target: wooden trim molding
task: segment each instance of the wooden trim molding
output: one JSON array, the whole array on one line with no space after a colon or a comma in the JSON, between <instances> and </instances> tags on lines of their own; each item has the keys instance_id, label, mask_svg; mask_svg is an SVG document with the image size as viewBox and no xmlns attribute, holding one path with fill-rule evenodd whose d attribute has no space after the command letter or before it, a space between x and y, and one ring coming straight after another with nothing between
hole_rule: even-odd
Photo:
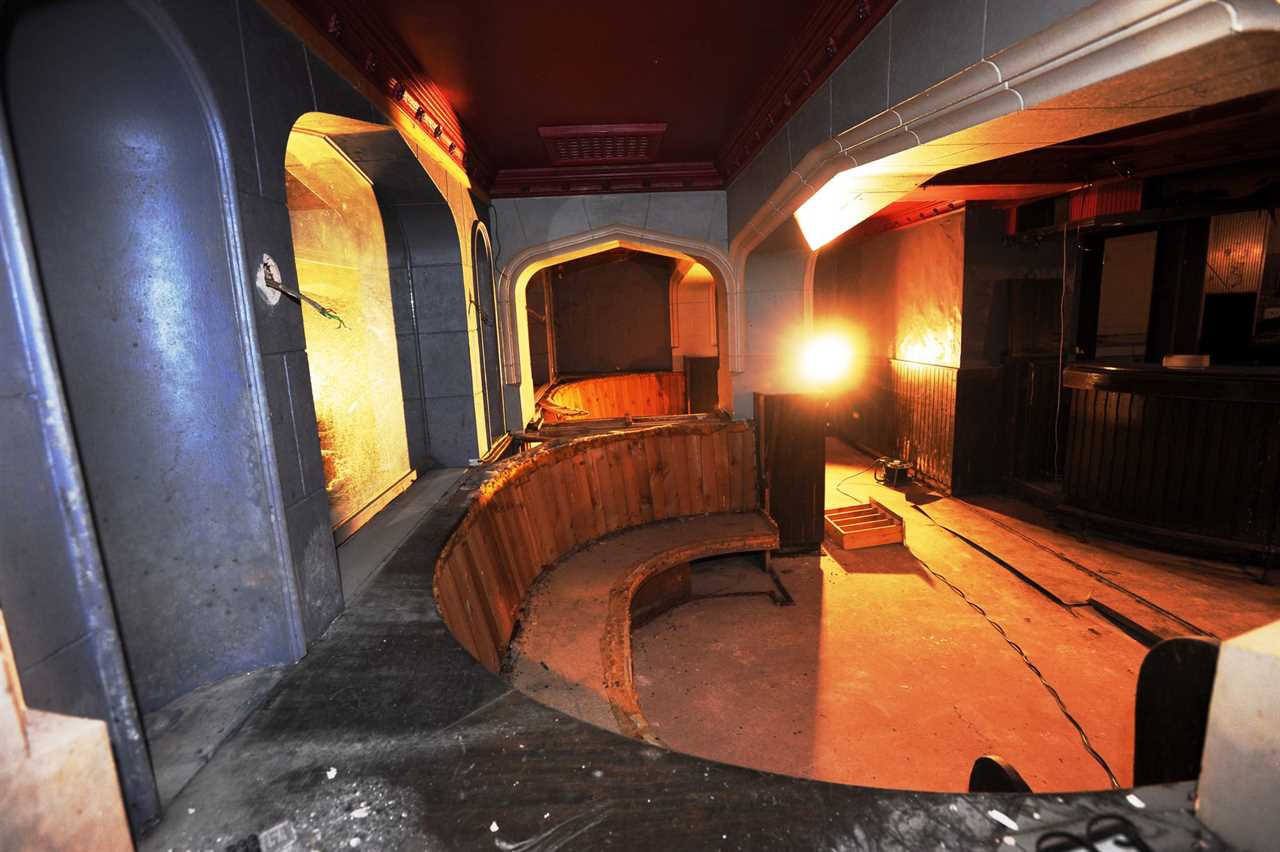
<instances>
[{"instance_id":1,"label":"wooden trim molding","mask_svg":"<svg viewBox=\"0 0 1280 852\"><path fill-rule=\"evenodd\" d=\"M367 5L355 0L262 0L264 6L273 11L306 42L319 50L323 40L323 47L335 51L396 109L402 112L449 158L465 170L474 185L487 187L495 172L489 159L465 133L457 116L444 93L409 55L387 25ZM313 31L309 34L298 27L299 18Z\"/></svg>"}]
</instances>

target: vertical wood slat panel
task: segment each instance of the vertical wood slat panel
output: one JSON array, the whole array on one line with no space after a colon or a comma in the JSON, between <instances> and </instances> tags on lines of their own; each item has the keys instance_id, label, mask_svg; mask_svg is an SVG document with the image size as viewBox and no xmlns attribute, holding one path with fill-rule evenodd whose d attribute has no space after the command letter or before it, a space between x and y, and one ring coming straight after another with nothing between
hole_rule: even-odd
<instances>
[{"instance_id":1,"label":"vertical wood slat panel","mask_svg":"<svg viewBox=\"0 0 1280 852\"><path fill-rule=\"evenodd\" d=\"M723 432L716 432L709 436L712 446L715 462L713 470L715 478L715 501L711 511L725 512L730 510L733 502L731 498L732 482L731 461L727 434Z\"/></svg>"},{"instance_id":2,"label":"vertical wood slat panel","mask_svg":"<svg viewBox=\"0 0 1280 852\"><path fill-rule=\"evenodd\" d=\"M671 518L689 514L689 506L686 482L686 461L682 436L668 434L659 437L658 441L665 472L665 480L666 498Z\"/></svg>"},{"instance_id":3,"label":"vertical wood slat panel","mask_svg":"<svg viewBox=\"0 0 1280 852\"><path fill-rule=\"evenodd\" d=\"M1168 478L1173 474L1170 462L1170 457L1172 442L1171 426L1172 422L1170 400L1154 397L1149 400L1155 410L1155 416L1152 422L1153 429L1151 436L1144 436L1154 449L1153 459L1155 462L1152 479L1153 495L1167 495ZM1152 500L1149 510L1157 523L1165 523L1166 504L1164 500Z\"/></svg>"},{"instance_id":4,"label":"vertical wood slat panel","mask_svg":"<svg viewBox=\"0 0 1280 852\"><path fill-rule=\"evenodd\" d=\"M437 561L435 591L441 614L462 645L486 666L496 671L506 650L523 597L543 569L569 551L612 531L661 518L756 507L754 430L744 422L679 426L585 438L508 461L506 473L484 486Z\"/></svg>"},{"instance_id":5,"label":"vertical wood slat panel","mask_svg":"<svg viewBox=\"0 0 1280 852\"><path fill-rule=\"evenodd\" d=\"M1250 446L1258 448L1241 466L1250 470L1251 478L1255 478L1264 485L1255 493L1243 493L1240 500L1243 515L1248 519L1248 534L1252 540L1270 540L1273 544L1280 533L1280 511L1273 506L1277 490L1280 486L1280 477L1268 477L1269 466L1280 460L1280 433L1272 436L1271 431L1277 427L1276 418L1269 416L1271 412L1259 406L1246 406L1250 423ZM1269 519L1276 519L1276 525L1268 524Z\"/></svg>"},{"instance_id":6,"label":"vertical wood slat panel","mask_svg":"<svg viewBox=\"0 0 1280 852\"><path fill-rule=\"evenodd\" d=\"M1188 484L1187 479L1191 473L1190 469L1191 465L1187 454L1194 447L1193 432L1196 407L1188 400L1176 398L1169 401L1173 415L1169 420L1172 437L1170 449L1170 475L1167 489L1162 497L1167 509L1166 518L1171 525L1182 526L1185 522L1185 513L1182 507Z\"/></svg>"},{"instance_id":7,"label":"vertical wood slat panel","mask_svg":"<svg viewBox=\"0 0 1280 852\"><path fill-rule=\"evenodd\" d=\"M557 414L553 408L543 408L544 421L550 424L567 420L612 418L630 415L634 417L676 415L686 413L685 375L679 372L655 372L615 374L567 381L554 386L543 400L552 405L589 412L587 415L567 416Z\"/></svg>"},{"instance_id":8,"label":"vertical wood slat panel","mask_svg":"<svg viewBox=\"0 0 1280 852\"><path fill-rule=\"evenodd\" d=\"M1129 406L1129 438L1133 449L1127 454L1128 462L1125 467L1124 489L1124 512L1133 512L1135 500L1134 496L1142 491L1142 476L1146 468L1142 465L1147 453L1146 417L1143 416L1146 411L1147 398L1140 394L1134 394Z\"/></svg>"},{"instance_id":9,"label":"vertical wood slat panel","mask_svg":"<svg viewBox=\"0 0 1280 852\"><path fill-rule=\"evenodd\" d=\"M618 529L622 526L625 509L625 501L616 489L612 458L606 445L589 451L589 459L594 468L600 489L599 495L601 502L606 530Z\"/></svg>"},{"instance_id":10,"label":"vertical wood slat panel","mask_svg":"<svg viewBox=\"0 0 1280 852\"><path fill-rule=\"evenodd\" d=\"M751 434L745 430L726 434L729 458L727 470L729 482L730 506L730 511L745 511L750 507L746 499L746 491L743 485L746 475L746 470L744 458L745 452L745 438Z\"/></svg>"},{"instance_id":11,"label":"vertical wood slat panel","mask_svg":"<svg viewBox=\"0 0 1280 852\"><path fill-rule=\"evenodd\" d=\"M1259 469L1259 506L1258 513L1260 533L1259 537L1272 545L1280 541L1280 508L1277 504L1280 499L1280 418L1273 407L1267 414L1264 445L1266 454L1263 464Z\"/></svg>"},{"instance_id":12,"label":"vertical wood slat panel","mask_svg":"<svg viewBox=\"0 0 1280 852\"><path fill-rule=\"evenodd\" d=\"M956 407L957 368L889 360L883 401L876 405L876 393L868 394L872 401L863 404L869 423L852 430L856 443L909 460L923 476L948 488L952 485ZM884 408L885 415L876 411L876 407Z\"/></svg>"},{"instance_id":13,"label":"vertical wood slat panel","mask_svg":"<svg viewBox=\"0 0 1280 852\"><path fill-rule=\"evenodd\" d=\"M840 434L853 443L875 453L911 458L922 472L936 480L936 468L930 454L930 444L922 438L928 428L927 414L937 408L932 399L921 399L921 393L931 387L916 380L917 365L887 359L867 363L862 370L863 376L858 388L844 396L833 408L833 422Z\"/></svg>"},{"instance_id":14,"label":"vertical wood slat panel","mask_svg":"<svg viewBox=\"0 0 1280 852\"><path fill-rule=\"evenodd\" d=\"M1214 466L1219 465L1230 467L1229 447L1224 445L1224 418L1230 412L1231 403L1227 403L1207 409L1209 417L1204 436L1206 452L1213 454L1200 467L1200 480L1205 498L1224 508L1232 501L1232 495L1227 491L1228 485L1223 476L1215 475Z\"/></svg>"},{"instance_id":15,"label":"vertical wood slat panel","mask_svg":"<svg viewBox=\"0 0 1280 852\"><path fill-rule=\"evenodd\" d=\"M1068 442L1064 482L1065 500L1071 505L1115 519L1229 541L1274 545L1280 537L1280 513L1275 496L1280 483L1280 404L1075 388L1069 405Z\"/></svg>"}]
</instances>

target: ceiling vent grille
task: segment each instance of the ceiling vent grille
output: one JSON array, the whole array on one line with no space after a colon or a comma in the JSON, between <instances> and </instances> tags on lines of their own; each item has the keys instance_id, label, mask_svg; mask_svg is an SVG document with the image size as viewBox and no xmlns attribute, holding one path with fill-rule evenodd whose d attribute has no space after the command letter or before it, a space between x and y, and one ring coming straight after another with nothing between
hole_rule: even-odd
<instances>
[{"instance_id":1,"label":"ceiling vent grille","mask_svg":"<svg viewBox=\"0 0 1280 852\"><path fill-rule=\"evenodd\" d=\"M647 124L585 125L545 127L538 127L552 165L594 165L655 162L657 158L661 140L667 129L666 123Z\"/></svg>"}]
</instances>

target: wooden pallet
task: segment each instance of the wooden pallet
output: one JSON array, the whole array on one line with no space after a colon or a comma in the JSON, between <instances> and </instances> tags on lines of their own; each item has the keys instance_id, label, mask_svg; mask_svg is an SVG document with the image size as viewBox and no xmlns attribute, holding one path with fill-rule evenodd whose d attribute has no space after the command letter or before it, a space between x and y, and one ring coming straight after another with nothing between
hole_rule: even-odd
<instances>
[{"instance_id":1,"label":"wooden pallet","mask_svg":"<svg viewBox=\"0 0 1280 852\"><path fill-rule=\"evenodd\" d=\"M827 539L837 547L849 550L904 542L904 523L902 518L872 498L869 503L832 509L824 512L824 528Z\"/></svg>"}]
</instances>

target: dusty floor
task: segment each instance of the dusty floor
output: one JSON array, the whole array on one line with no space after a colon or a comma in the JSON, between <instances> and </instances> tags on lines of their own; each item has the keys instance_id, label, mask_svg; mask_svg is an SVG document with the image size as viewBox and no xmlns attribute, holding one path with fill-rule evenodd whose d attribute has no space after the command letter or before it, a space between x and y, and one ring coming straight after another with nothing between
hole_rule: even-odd
<instances>
[{"instance_id":1,"label":"dusty floor","mask_svg":"<svg viewBox=\"0 0 1280 852\"><path fill-rule=\"evenodd\" d=\"M1201 632L1226 638L1280 616L1280 589L1257 585L1237 569L1071 536L1026 506L1003 498L971 504L913 494L929 517L911 507L902 493L878 486L864 469L870 461L833 440L828 447L827 507L848 505L872 495L906 517L907 544L774 560L797 605L780 609L764 597L723 594L766 588L763 577L749 560L729 558L697 565L695 599L634 632L634 667L641 706L653 730L673 749L729 763L831 781L898 788L964 791L974 758L994 752L1013 762L1036 791L1106 788L1109 777L1046 686L1051 686L1121 785L1131 780L1134 687L1145 646L1117 627L1088 602L1101 600L1156 634ZM1010 642L1016 643L1043 675L1043 683ZM968 538L986 553L935 523L934 519ZM986 611L985 617L955 591Z\"/></svg>"},{"instance_id":2,"label":"dusty floor","mask_svg":"<svg viewBox=\"0 0 1280 852\"><path fill-rule=\"evenodd\" d=\"M265 699L283 675L285 667L270 667L235 676L200 688L147 715L144 722L149 749L162 803L167 805ZM408 489L337 549L344 600L348 605L374 574L400 548L419 523L465 472L463 468L427 470Z\"/></svg>"},{"instance_id":3,"label":"dusty floor","mask_svg":"<svg viewBox=\"0 0 1280 852\"><path fill-rule=\"evenodd\" d=\"M422 472L414 483L350 538L337 548L337 552L344 600L349 602L378 569L396 552L423 517L460 478L466 472L466 468L439 468Z\"/></svg>"}]
</instances>

